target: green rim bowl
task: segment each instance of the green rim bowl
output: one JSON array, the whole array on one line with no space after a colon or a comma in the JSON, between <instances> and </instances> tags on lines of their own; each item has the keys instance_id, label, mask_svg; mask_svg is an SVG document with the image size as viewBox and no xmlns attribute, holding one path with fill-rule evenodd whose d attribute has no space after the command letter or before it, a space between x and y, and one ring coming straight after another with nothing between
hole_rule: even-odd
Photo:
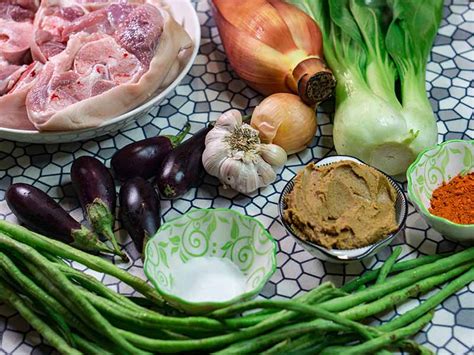
<instances>
[{"instance_id":1,"label":"green rim bowl","mask_svg":"<svg viewBox=\"0 0 474 355\"><path fill-rule=\"evenodd\" d=\"M144 272L150 281L167 302L179 309L190 314L201 314L239 302L250 299L258 295L265 284L276 270L276 254L277 246L275 241L262 224L256 219L228 209L194 209L179 217L164 224L146 245L145 252ZM186 263L192 259L205 256L212 257L227 258L238 267L246 278L246 287L244 293L226 301L218 302L190 302L175 295L173 289L174 271L178 265Z\"/></svg>"},{"instance_id":2,"label":"green rim bowl","mask_svg":"<svg viewBox=\"0 0 474 355\"><path fill-rule=\"evenodd\" d=\"M458 224L444 218L435 215L429 212L430 202L433 191L444 182L447 182L459 174L465 174L474 172L474 140L449 140L437 145L422 152L410 166L407 171L408 191L408 197L416 209L430 226L447 238L453 241L472 244L474 241L474 224Z\"/></svg>"}]
</instances>

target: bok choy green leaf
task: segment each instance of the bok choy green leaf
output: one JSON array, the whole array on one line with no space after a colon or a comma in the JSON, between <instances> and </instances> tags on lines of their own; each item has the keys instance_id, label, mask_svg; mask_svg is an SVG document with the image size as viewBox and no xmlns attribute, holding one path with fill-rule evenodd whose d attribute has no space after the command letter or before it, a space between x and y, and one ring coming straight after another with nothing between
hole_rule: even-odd
<instances>
[{"instance_id":1,"label":"bok choy green leaf","mask_svg":"<svg viewBox=\"0 0 474 355\"><path fill-rule=\"evenodd\" d=\"M355 156L391 175L404 174L409 165L423 149L435 144L437 140L437 125L425 90L425 75L427 59L441 19L443 0L290 0L315 19L322 31L325 57L337 80L336 95L336 111L334 119L334 144L338 153Z\"/></svg>"}]
</instances>

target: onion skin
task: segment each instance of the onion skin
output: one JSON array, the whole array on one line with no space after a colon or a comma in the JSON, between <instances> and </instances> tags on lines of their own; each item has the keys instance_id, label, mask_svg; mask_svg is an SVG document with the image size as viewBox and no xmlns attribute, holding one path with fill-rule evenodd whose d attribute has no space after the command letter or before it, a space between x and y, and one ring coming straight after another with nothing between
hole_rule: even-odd
<instances>
[{"instance_id":1,"label":"onion skin","mask_svg":"<svg viewBox=\"0 0 474 355\"><path fill-rule=\"evenodd\" d=\"M288 155L302 151L310 144L316 133L317 127L316 110L306 105L298 96L291 94L280 93L274 94L264 99L255 109L252 115L251 121L251 125L260 132L259 136L262 142L275 144L281 147L286 151Z\"/></svg>"},{"instance_id":2,"label":"onion skin","mask_svg":"<svg viewBox=\"0 0 474 355\"><path fill-rule=\"evenodd\" d=\"M242 2L241 0L212 0L214 16L227 56L235 72L253 88L266 96L276 93L291 93L298 94L304 102L310 105L314 105L325 100L332 95L336 84L334 76L323 60L323 47L321 31L315 21L296 7L279 0L255 0Z\"/></svg>"}]
</instances>

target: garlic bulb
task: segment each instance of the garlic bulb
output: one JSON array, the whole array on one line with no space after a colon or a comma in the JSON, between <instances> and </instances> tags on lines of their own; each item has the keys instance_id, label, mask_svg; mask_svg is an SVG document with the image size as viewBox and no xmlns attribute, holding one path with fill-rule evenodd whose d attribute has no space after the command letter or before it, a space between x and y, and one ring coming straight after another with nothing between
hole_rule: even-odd
<instances>
[{"instance_id":1,"label":"garlic bulb","mask_svg":"<svg viewBox=\"0 0 474 355\"><path fill-rule=\"evenodd\" d=\"M298 94L307 104L314 104L326 100L332 93L335 86L335 78L323 59L323 47L321 31L315 21L304 12L296 7L281 0L212 0L214 7L214 16L227 57L236 73L253 88L266 96L271 94L284 92Z\"/></svg>"},{"instance_id":2,"label":"garlic bulb","mask_svg":"<svg viewBox=\"0 0 474 355\"><path fill-rule=\"evenodd\" d=\"M282 94L274 94L266 98L257 106L252 114L251 121L251 125L260 132L260 138L262 142L275 144L283 148L289 154L296 153L305 149L312 140L316 133L317 125L316 110L304 104L298 96L291 94Z\"/></svg>"},{"instance_id":3,"label":"garlic bulb","mask_svg":"<svg viewBox=\"0 0 474 355\"><path fill-rule=\"evenodd\" d=\"M274 144L262 144L259 138L259 132L247 124L243 124L240 112L236 110L230 110L221 115L217 120L214 127L206 136L206 147L202 156L202 161L205 169L209 174L217 177L225 186L229 186L235 190L244 193L250 193L275 181L276 175L273 166L283 165L286 161L287 157L284 149Z\"/></svg>"}]
</instances>

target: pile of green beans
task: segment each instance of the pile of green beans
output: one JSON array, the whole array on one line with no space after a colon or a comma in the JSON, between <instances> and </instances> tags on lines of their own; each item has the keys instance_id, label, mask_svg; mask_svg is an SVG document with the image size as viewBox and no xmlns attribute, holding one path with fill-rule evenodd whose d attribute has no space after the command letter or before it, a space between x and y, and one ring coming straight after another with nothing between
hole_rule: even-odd
<instances>
[{"instance_id":1,"label":"pile of green beans","mask_svg":"<svg viewBox=\"0 0 474 355\"><path fill-rule=\"evenodd\" d=\"M49 344L64 354L146 354L188 352L234 354L249 354L261 352L266 354L307 353L334 354L386 353L388 349L401 348L408 352L429 353L427 349L408 339L430 322L435 307L460 289L474 280L474 248L445 256L428 256L402 262L395 262L401 251L397 248L380 269L370 271L339 289L326 282L302 296L289 300L257 300L240 303L220 309L203 316L188 316L175 312L171 315L160 295L146 283L98 257L86 254L60 242L54 241L16 225L0 221L0 300L11 305L38 331ZM69 266L65 259L82 263L95 270L117 277L131 286L145 297L142 301L126 297L104 286L100 281ZM418 294L427 292L444 284L443 288L409 311L379 326L367 326L362 321L366 318L391 309ZM147 302L154 307L149 308L142 305ZM245 315L241 313L250 310L255 312Z\"/></svg>"}]
</instances>

